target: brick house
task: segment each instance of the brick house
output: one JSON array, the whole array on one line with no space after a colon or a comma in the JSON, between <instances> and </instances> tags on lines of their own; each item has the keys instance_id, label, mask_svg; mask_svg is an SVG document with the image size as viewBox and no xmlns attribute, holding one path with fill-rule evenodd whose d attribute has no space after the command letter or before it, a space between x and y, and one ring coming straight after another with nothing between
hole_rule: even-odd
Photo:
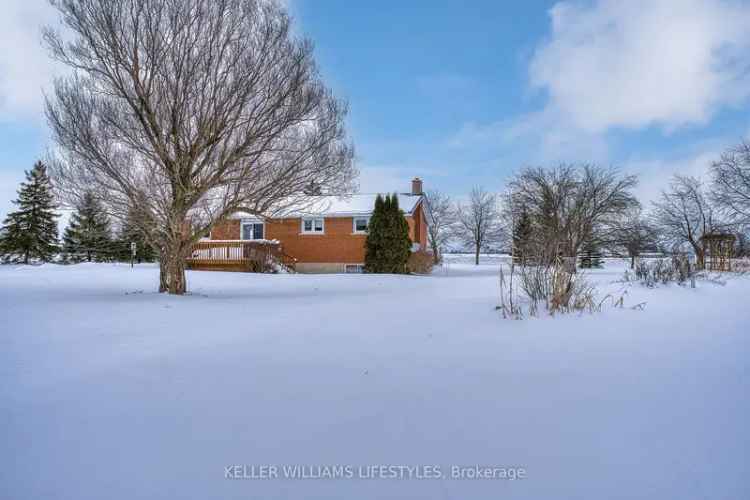
<instances>
[{"instance_id":1,"label":"brick house","mask_svg":"<svg viewBox=\"0 0 750 500\"><path fill-rule=\"evenodd\" d=\"M241 213L235 214L213 228L206 243L216 245L221 243L234 244L250 244L254 242L277 241L284 255L294 260L297 272L327 273L361 272L364 263L367 226L374 207L376 194L355 194L344 197L330 196L311 196L311 202L304 210L288 212L280 216L269 218L260 218ZM414 178L410 193L398 194L399 204L409 225L409 236L413 243L413 250L427 250L428 210L420 178Z\"/></svg>"}]
</instances>

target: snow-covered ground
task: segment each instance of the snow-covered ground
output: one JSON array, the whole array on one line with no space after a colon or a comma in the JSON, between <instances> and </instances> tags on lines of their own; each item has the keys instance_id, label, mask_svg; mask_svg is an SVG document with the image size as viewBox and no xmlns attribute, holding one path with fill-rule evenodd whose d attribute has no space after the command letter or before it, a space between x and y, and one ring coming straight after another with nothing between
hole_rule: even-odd
<instances>
[{"instance_id":1,"label":"snow-covered ground","mask_svg":"<svg viewBox=\"0 0 750 500\"><path fill-rule=\"evenodd\" d=\"M750 499L750 400L749 277L730 278L724 286L702 282L697 289L672 286L652 290L615 283L625 268L616 262L590 274L604 292L626 294L625 305L648 302L644 311L608 308L600 314L514 321L502 320L497 313L497 259L474 268L464 257L451 257L451 264L429 276L319 275L267 275L191 272L188 277L193 295L179 298L154 294L158 269L153 266L96 265L24 267L0 265L0 499L220 499L233 498L396 499ZM282 479L284 465L351 467L352 479ZM453 479L451 466L523 467L523 479ZM413 474L443 475L440 479L359 479L369 465L422 467ZM234 465L278 466L276 479L226 479L226 467ZM372 473L409 474L393 468Z\"/></svg>"}]
</instances>

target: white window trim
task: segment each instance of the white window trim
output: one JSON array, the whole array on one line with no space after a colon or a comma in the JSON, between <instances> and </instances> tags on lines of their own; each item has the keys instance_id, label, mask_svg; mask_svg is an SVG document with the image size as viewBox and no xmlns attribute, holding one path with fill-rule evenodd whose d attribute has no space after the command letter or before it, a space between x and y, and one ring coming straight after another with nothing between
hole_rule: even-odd
<instances>
[{"instance_id":1,"label":"white window trim","mask_svg":"<svg viewBox=\"0 0 750 500\"><path fill-rule=\"evenodd\" d=\"M302 217L301 220L301 234L308 235L321 235L325 234L325 217ZM305 231L305 221L309 220L313 221L312 225L313 229L310 231ZM315 223L316 219L322 221L322 231L315 231Z\"/></svg>"},{"instance_id":2,"label":"white window trim","mask_svg":"<svg viewBox=\"0 0 750 500\"><path fill-rule=\"evenodd\" d=\"M241 219L240 224L240 241L256 241L265 239L266 234L266 230L265 223L262 219ZM263 238L259 238L245 239L243 237L243 226L251 224L259 224L263 225Z\"/></svg>"},{"instance_id":3,"label":"white window trim","mask_svg":"<svg viewBox=\"0 0 750 500\"><path fill-rule=\"evenodd\" d=\"M367 234L369 230L359 231L357 230L356 225L356 221L359 219L366 219L367 221L367 225L369 228L370 216L356 216L352 218L353 229L352 230L353 235L354 234Z\"/></svg>"}]
</instances>

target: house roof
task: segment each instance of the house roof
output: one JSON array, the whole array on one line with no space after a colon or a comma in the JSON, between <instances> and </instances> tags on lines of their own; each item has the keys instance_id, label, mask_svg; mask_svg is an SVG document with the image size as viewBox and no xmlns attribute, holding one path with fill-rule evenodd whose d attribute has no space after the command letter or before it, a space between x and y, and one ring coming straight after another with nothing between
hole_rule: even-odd
<instances>
[{"instance_id":1,"label":"house roof","mask_svg":"<svg viewBox=\"0 0 750 500\"><path fill-rule=\"evenodd\" d=\"M338 217L346 217L370 215L373 211L377 193L370 194L355 194L343 196L310 196L301 201L298 206L286 209L270 218L283 218L313 216ZM412 215L423 195L398 194L399 207L407 215ZM231 215L233 219L254 217L252 215L241 212Z\"/></svg>"}]
</instances>

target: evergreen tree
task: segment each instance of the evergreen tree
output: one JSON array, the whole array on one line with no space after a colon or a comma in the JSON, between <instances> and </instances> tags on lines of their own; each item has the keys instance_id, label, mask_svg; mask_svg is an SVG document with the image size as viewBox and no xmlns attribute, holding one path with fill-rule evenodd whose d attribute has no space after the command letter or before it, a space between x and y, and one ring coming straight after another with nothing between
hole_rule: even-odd
<instances>
[{"instance_id":1,"label":"evergreen tree","mask_svg":"<svg viewBox=\"0 0 750 500\"><path fill-rule=\"evenodd\" d=\"M399 206L398 196L394 193L391 197L390 211L392 224L391 231L391 243L388 248L391 265L391 272L401 274L408 273L407 263L411 254L412 243L409 237L409 226Z\"/></svg>"},{"instance_id":2,"label":"evergreen tree","mask_svg":"<svg viewBox=\"0 0 750 500\"><path fill-rule=\"evenodd\" d=\"M86 192L77 207L63 236L63 250L65 260L75 262L85 261L89 262L110 260L113 256L114 251L109 219L101 205L92 192Z\"/></svg>"},{"instance_id":3,"label":"evergreen tree","mask_svg":"<svg viewBox=\"0 0 750 500\"><path fill-rule=\"evenodd\" d=\"M384 272L382 263L383 257L381 249L384 236L385 221L386 217L385 210L385 201L379 193L376 198L373 211L367 226L368 232L365 244L365 271L372 273Z\"/></svg>"},{"instance_id":4,"label":"evergreen tree","mask_svg":"<svg viewBox=\"0 0 750 500\"><path fill-rule=\"evenodd\" d=\"M532 256L530 254L530 242L533 230L530 216L526 208L522 207L514 220L512 237L513 241L513 257L515 262L523 264L529 262Z\"/></svg>"},{"instance_id":5,"label":"evergreen tree","mask_svg":"<svg viewBox=\"0 0 750 500\"><path fill-rule=\"evenodd\" d=\"M400 274L407 273L407 262L411 253L411 243L408 233L408 224L400 209L397 195L384 197L377 195L374 210L368 225L368 234L366 242L365 271L375 273L395 273Z\"/></svg>"},{"instance_id":6,"label":"evergreen tree","mask_svg":"<svg viewBox=\"0 0 750 500\"><path fill-rule=\"evenodd\" d=\"M0 231L0 253L4 261L30 263L33 259L45 262L51 260L58 250L58 235L56 207L51 182L46 171L46 166L39 160L30 171L26 171L26 181L22 183L18 191L18 199L13 202L19 209L8 214Z\"/></svg>"},{"instance_id":7,"label":"evergreen tree","mask_svg":"<svg viewBox=\"0 0 750 500\"><path fill-rule=\"evenodd\" d=\"M579 265L582 268L599 268L603 267L603 263L600 252L594 242L588 239L583 245Z\"/></svg>"},{"instance_id":8,"label":"evergreen tree","mask_svg":"<svg viewBox=\"0 0 750 500\"><path fill-rule=\"evenodd\" d=\"M128 212L128 217L123 223L119 232L117 244L117 254L116 258L121 261L129 262L131 259L131 243L136 243L136 253L135 260L138 263L155 261L155 253L152 246L148 243L142 231L138 228L133 219L132 212Z\"/></svg>"}]
</instances>

